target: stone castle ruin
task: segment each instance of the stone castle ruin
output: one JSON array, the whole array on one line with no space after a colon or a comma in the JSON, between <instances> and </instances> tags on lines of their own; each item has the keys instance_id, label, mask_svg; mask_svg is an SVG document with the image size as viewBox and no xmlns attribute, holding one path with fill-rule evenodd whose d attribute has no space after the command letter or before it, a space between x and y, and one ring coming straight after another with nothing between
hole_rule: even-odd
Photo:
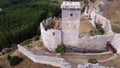
<instances>
[{"instance_id":1,"label":"stone castle ruin","mask_svg":"<svg viewBox=\"0 0 120 68\"><path fill-rule=\"evenodd\" d=\"M91 18L89 21L90 25L91 23L93 27L96 28L96 24L102 25L101 26L105 33L103 35L87 36L88 35L81 36L80 33L81 26L80 28L81 22L81 11L82 7L80 3L78 2L74 2L64 1L61 6L62 12L62 20L60 25L60 29L58 30L59 29L54 29L53 27L55 23L54 21L55 21L54 19L50 18L47 20L40 23L41 34L41 38L43 41L45 47L49 49L49 50L54 52L57 47L59 44L63 44L67 46L68 49L72 49L67 51L71 51L69 52L73 51L78 52L102 52L107 51L107 47L106 45L109 40L111 43L114 36L114 34L111 28L111 26L110 21L101 15L100 12L101 11L104 9L107 9L106 5L105 7L105 2L100 4L102 5L100 6L99 6L91 10L87 9L85 11L87 15Z\"/></svg>"},{"instance_id":2,"label":"stone castle ruin","mask_svg":"<svg viewBox=\"0 0 120 68\"><path fill-rule=\"evenodd\" d=\"M105 5L106 4L104 1L106 0L101 0L101 1L105 3L101 3L101 6L94 6L96 7L92 9L87 7L84 13L86 14L81 14L81 12L82 8L80 3L78 2L74 2L64 1L61 6L62 12L62 19L54 19L50 18L41 22L40 25L41 32L41 36L40 40L44 43L44 45L49 51L46 49L38 47L28 47L22 46L18 44L18 50L32 60L33 62L38 63L47 64L63 68L110 68L108 67L107 67L99 65L99 63L95 64L87 63L86 59L80 59L81 56L96 56L104 55L103 56L111 55L113 53L107 50L109 49L106 48L112 48L116 50L116 52L114 53L120 54L120 34L115 33L112 31L110 22L107 18L103 17L101 11L104 11L102 10L107 9ZM66 51L70 52L65 54L67 55L68 53L71 58L72 55L76 56L74 55L78 56L76 57L72 60L70 59L69 62L67 58L61 57L51 52L49 52L52 51L54 52L56 48L57 48L59 44L65 44L68 50ZM99 35L91 35L87 33L94 28L97 28L97 25L101 25L100 26L104 31L104 33ZM106 62L115 58L116 58L117 55L116 55L109 58L101 60L98 60L98 62ZM78 63L76 64L74 65L70 62ZM75 53L75 52L79 52L80 53ZM92 53L92 52L96 52L97 53ZM74 62L73 60L74 60L77 62ZM77 61L76 60L76 59L79 60ZM77 67L73 67L76 66L77 65ZM35 43L34 45L36 45ZM80 58L78 59L76 58ZM82 63L80 62L84 62ZM88 32L85 32L86 31ZM86 33L88 34L85 34ZM105 52L106 51L108 52ZM88 53L89 52L91 53Z\"/></svg>"}]
</instances>

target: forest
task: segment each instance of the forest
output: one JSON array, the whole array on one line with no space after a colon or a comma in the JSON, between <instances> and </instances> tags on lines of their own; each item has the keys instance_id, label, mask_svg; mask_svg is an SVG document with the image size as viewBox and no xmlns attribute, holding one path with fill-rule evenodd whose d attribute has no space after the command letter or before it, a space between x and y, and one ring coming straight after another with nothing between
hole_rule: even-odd
<instances>
[{"instance_id":1,"label":"forest","mask_svg":"<svg viewBox=\"0 0 120 68\"><path fill-rule=\"evenodd\" d=\"M0 11L0 50L4 49L2 48L10 47L14 44L18 44L24 41L37 35L40 35L40 29L39 25L41 21L49 17L57 16L56 17L61 13L60 6L60 4L56 2L54 2L51 0L0 0L0 9L1 7L2 11Z\"/></svg>"}]
</instances>

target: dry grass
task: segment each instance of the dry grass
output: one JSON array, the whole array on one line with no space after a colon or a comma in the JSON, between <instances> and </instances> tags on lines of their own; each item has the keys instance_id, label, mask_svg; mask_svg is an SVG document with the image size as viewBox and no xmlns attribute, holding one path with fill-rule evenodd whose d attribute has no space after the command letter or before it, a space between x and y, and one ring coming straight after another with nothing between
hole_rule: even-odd
<instances>
[{"instance_id":1,"label":"dry grass","mask_svg":"<svg viewBox=\"0 0 120 68\"><path fill-rule=\"evenodd\" d=\"M109 1L108 4L108 8L109 6L108 10L104 11L104 14L103 14L106 18L110 20L112 25L112 30L115 32L120 33L120 3L119 5L120 1L120 0L116 0L118 1L116 2Z\"/></svg>"},{"instance_id":2,"label":"dry grass","mask_svg":"<svg viewBox=\"0 0 120 68\"><path fill-rule=\"evenodd\" d=\"M82 18L84 19L81 18L80 25L80 36L87 35L89 35L89 32L94 28L90 22L86 19Z\"/></svg>"},{"instance_id":3,"label":"dry grass","mask_svg":"<svg viewBox=\"0 0 120 68\"><path fill-rule=\"evenodd\" d=\"M116 68L120 68L120 56L116 57L118 58L112 60L108 62L100 63L102 65L112 67Z\"/></svg>"},{"instance_id":4,"label":"dry grass","mask_svg":"<svg viewBox=\"0 0 120 68\"><path fill-rule=\"evenodd\" d=\"M56 29L60 30L61 28L61 18L59 18L59 19L54 21L55 23L54 29Z\"/></svg>"},{"instance_id":5,"label":"dry grass","mask_svg":"<svg viewBox=\"0 0 120 68\"><path fill-rule=\"evenodd\" d=\"M0 66L2 66L2 68L58 68L60 67L56 67L49 65L43 64L35 63L24 55L19 52L18 51L17 49L16 51L15 51L11 53L8 54L13 55L15 55L20 57L23 58L23 61L17 65L12 67L10 66L7 59L7 55L6 55L2 58L0 58Z\"/></svg>"},{"instance_id":6,"label":"dry grass","mask_svg":"<svg viewBox=\"0 0 120 68\"><path fill-rule=\"evenodd\" d=\"M63 55L64 58L70 63L71 63L74 68L77 68L75 67L79 64L83 64L88 63L88 59L92 58L96 58L98 60L104 60L113 56L112 54L104 55L97 55L99 56L95 55L87 55L89 56L85 55L87 56L83 55L79 55L75 54L74 55L68 54L70 55Z\"/></svg>"}]
</instances>

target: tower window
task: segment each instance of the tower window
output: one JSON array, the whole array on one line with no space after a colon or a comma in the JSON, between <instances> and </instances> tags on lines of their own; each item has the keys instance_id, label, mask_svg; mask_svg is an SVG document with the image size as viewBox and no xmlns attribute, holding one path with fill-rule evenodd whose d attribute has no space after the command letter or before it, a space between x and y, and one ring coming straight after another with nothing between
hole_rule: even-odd
<instances>
[{"instance_id":1,"label":"tower window","mask_svg":"<svg viewBox=\"0 0 120 68\"><path fill-rule=\"evenodd\" d=\"M55 36L55 32L53 32L53 36Z\"/></svg>"},{"instance_id":2,"label":"tower window","mask_svg":"<svg viewBox=\"0 0 120 68\"><path fill-rule=\"evenodd\" d=\"M73 15L73 13L70 13L70 17L74 16Z\"/></svg>"}]
</instances>

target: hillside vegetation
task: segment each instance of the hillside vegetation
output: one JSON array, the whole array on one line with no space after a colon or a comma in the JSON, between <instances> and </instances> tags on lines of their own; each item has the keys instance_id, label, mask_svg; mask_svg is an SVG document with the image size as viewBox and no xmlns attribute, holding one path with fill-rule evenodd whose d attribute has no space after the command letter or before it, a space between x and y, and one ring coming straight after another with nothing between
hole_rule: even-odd
<instances>
[{"instance_id":1,"label":"hillside vegetation","mask_svg":"<svg viewBox=\"0 0 120 68\"><path fill-rule=\"evenodd\" d=\"M57 3L52 2L54 1L48 0L0 0L0 7L4 11L0 12L0 50L6 47L11 47L12 44L16 44L20 43L25 40L35 36L36 35L40 35L39 23L44 19L48 18L49 17L58 16L59 13L60 15L60 7L59 9L60 5Z\"/></svg>"}]
</instances>

